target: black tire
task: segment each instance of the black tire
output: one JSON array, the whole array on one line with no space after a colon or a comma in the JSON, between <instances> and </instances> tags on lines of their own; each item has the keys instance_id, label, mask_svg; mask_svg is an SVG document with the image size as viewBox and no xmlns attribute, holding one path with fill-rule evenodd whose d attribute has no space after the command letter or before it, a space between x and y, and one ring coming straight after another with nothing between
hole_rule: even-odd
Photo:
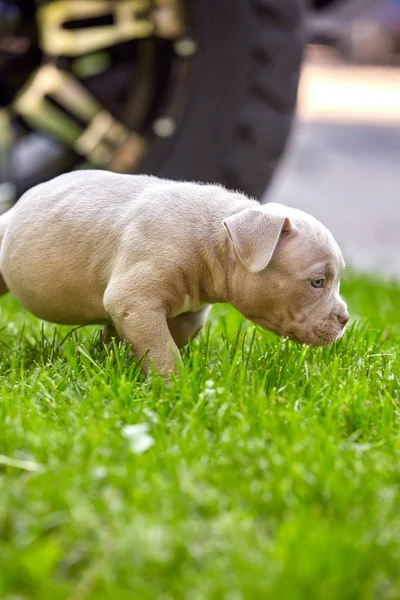
<instances>
[{"instance_id":1,"label":"black tire","mask_svg":"<svg viewBox=\"0 0 400 600\"><path fill-rule=\"evenodd\" d=\"M241 190L259 199L269 183L284 149L291 127L296 101L299 74L304 43L302 0L192 0L193 22L199 48L193 75L193 88L184 123L177 135L174 146L167 160L157 170L158 175L172 178L223 183L227 187ZM150 172L144 163L143 172Z\"/></svg>"},{"instance_id":2,"label":"black tire","mask_svg":"<svg viewBox=\"0 0 400 600\"><path fill-rule=\"evenodd\" d=\"M82 82L99 104L131 131L137 131L146 140L147 152L141 161L129 167L131 171L152 174L168 178L221 183L230 188L239 189L256 198L261 197L273 174L286 144L295 108L298 80L304 42L302 0L183 0L185 9L185 36L191 38L196 50L189 58L178 58L172 42L156 39L144 41L155 49L153 71L148 100L133 102L125 87L131 85L136 90L134 64L132 72L130 64L138 47L135 42L117 45L111 49L113 69ZM0 55L1 82L0 106L15 112L14 102L25 82L45 64L54 63L54 58L41 53L36 25L37 5L49 5L48 0L9 0L10 6L18 7L20 18L1 22L0 35L29 36L31 50L18 58ZM31 152L32 159L24 161L30 169L24 174L23 164L15 158L15 144L10 150L11 159L0 157L0 182L15 190L14 199L27 189L66 170L92 164L70 145L60 149L58 139L52 139L50 133L48 156L41 150ZM27 134L37 133L34 125L18 114L13 123L17 127L16 143L24 144ZM176 131L163 137L153 127L160 115L172 115ZM126 116L127 111L138 103L145 113L139 125ZM70 74L71 60L64 56L57 56L55 65ZM46 139L46 130L37 132Z\"/></svg>"}]
</instances>

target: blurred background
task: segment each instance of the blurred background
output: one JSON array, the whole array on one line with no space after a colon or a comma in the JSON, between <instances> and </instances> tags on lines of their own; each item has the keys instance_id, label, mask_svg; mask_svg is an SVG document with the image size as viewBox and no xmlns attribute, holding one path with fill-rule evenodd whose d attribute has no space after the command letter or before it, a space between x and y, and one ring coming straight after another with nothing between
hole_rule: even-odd
<instances>
[{"instance_id":1,"label":"blurred background","mask_svg":"<svg viewBox=\"0 0 400 600\"><path fill-rule=\"evenodd\" d=\"M400 2L396 0L354 4L354 19L344 20L339 28L340 19L324 18L323 22L314 21L314 43L306 49L298 95L297 118L287 152L267 198L304 209L323 221L333 232L343 248L348 265L388 275L400 275L400 16Z\"/></svg>"},{"instance_id":2,"label":"blurred background","mask_svg":"<svg viewBox=\"0 0 400 600\"><path fill-rule=\"evenodd\" d=\"M135 0L0 0L0 213L14 203L26 189L60 173L77 168L104 168L122 172L143 172L171 178L219 182L265 201L277 201L304 209L326 223L343 247L349 266L400 277L400 193L399 186L400 134L400 0Z\"/></svg>"}]
</instances>

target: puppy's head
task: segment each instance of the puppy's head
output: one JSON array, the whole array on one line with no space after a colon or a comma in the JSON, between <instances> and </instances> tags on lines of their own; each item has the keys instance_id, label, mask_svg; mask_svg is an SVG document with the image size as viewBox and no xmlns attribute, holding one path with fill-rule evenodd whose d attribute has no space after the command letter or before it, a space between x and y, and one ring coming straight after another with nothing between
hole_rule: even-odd
<instances>
[{"instance_id":1,"label":"puppy's head","mask_svg":"<svg viewBox=\"0 0 400 600\"><path fill-rule=\"evenodd\" d=\"M340 277L344 264L341 251L330 232L320 222L302 211L277 204L269 204L256 208L248 208L227 218L223 222L229 237L229 243L233 250L234 266L231 282L231 303L248 318L268 330L304 344L321 345L328 344L341 337L349 317L346 305L339 294Z\"/></svg>"}]
</instances>

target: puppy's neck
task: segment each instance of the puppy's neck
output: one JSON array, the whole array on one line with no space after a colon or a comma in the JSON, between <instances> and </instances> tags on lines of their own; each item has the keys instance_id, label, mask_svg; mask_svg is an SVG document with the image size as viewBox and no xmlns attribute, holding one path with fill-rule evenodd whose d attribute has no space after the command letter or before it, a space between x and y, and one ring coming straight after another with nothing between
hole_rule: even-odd
<instances>
[{"instance_id":1,"label":"puppy's neck","mask_svg":"<svg viewBox=\"0 0 400 600\"><path fill-rule=\"evenodd\" d=\"M240 279L239 272L240 268L238 264L234 249L223 223L224 219L246 208L257 207L258 203L254 200L249 199L238 193L227 193L226 191L215 194L207 199L207 203L202 205L202 217L193 223L194 240L191 246L195 249L196 263L199 267L198 272L197 287L198 297L201 303L214 303L225 302L233 304L237 293L237 283Z\"/></svg>"},{"instance_id":2,"label":"puppy's neck","mask_svg":"<svg viewBox=\"0 0 400 600\"><path fill-rule=\"evenodd\" d=\"M233 277L237 267L233 249L225 230L222 226L222 218L218 218L210 222L209 234L205 244L202 249L200 258L201 266L199 274L200 298L202 302L209 303L232 303L233 290L232 285L233 281Z\"/></svg>"}]
</instances>

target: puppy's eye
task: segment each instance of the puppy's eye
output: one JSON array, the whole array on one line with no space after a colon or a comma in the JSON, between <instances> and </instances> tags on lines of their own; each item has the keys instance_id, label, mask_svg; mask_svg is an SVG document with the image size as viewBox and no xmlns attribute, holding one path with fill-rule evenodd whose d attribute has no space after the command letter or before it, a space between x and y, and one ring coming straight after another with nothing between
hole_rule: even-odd
<instances>
[{"instance_id":1,"label":"puppy's eye","mask_svg":"<svg viewBox=\"0 0 400 600\"><path fill-rule=\"evenodd\" d=\"M314 279L310 280L310 284L315 288L323 288L325 285L325 279L323 278L317 278L319 279Z\"/></svg>"}]
</instances>

